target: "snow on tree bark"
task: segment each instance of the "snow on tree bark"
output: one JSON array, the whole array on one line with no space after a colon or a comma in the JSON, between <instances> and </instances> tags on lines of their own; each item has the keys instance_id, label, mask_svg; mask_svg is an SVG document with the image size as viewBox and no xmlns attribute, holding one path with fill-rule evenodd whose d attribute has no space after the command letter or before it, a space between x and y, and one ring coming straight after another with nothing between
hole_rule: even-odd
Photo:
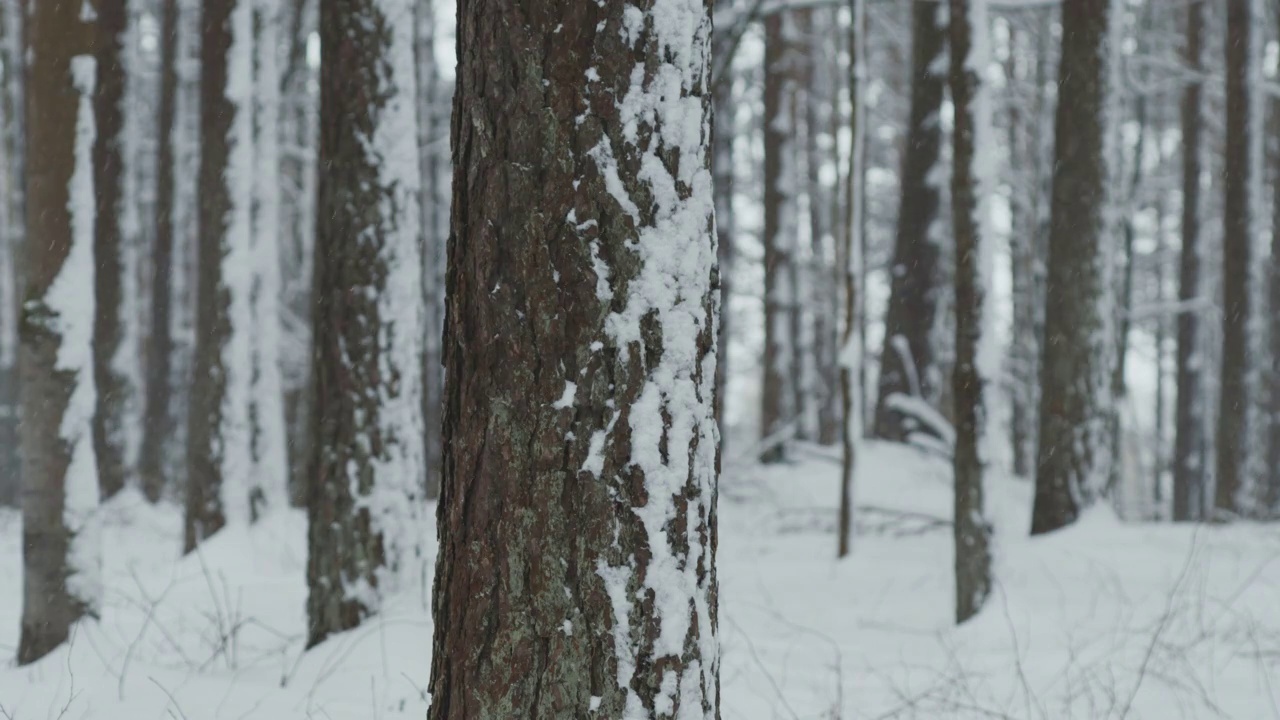
<instances>
[{"instance_id":1,"label":"snow on tree bark","mask_svg":"<svg viewBox=\"0 0 1280 720\"><path fill-rule=\"evenodd\" d=\"M1224 165L1222 354L1218 416L1216 430L1214 516L1220 518L1237 515L1245 509L1244 491L1251 451L1250 420L1252 381L1250 332L1253 313L1253 294L1254 222L1258 208L1252 186L1260 169L1255 162L1253 145L1262 128L1257 125L1254 62L1256 35L1252 0L1227 0L1226 81L1226 139Z\"/></svg>"},{"instance_id":2,"label":"snow on tree bark","mask_svg":"<svg viewBox=\"0 0 1280 720\"><path fill-rule=\"evenodd\" d=\"M1173 520L1178 521L1202 520L1205 516L1205 424L1201 409L1204 403L1202 380L1204 361L1202 352L1201 321L1198 312L1181 312L1177 321L1177 349L1174 456L1173 461ZM1202 293L1201 230L1201 193L1203 115L1202 104L1202 83L1198 75L1186 83L1181 102L1182 170L1182 204L1179 282L1179 302L1186 303L1199 300ZM1203 0L1194 0L1187 5L1186 36L1184 55L1188 67L1197 73L1203 68L1203 42L1205 6Z\"/></svg>"},{"instance_id":3,"label":"snow on tree bark","mask_svg":"<svg viewBox=\"0 0 1280 720\"><path fill-rule=\"evenodd\" d=\"M863 380L861 371L865 349L860 322L865 288L862 283L864 258L863 247L863 214L866 117L863 87L866 71L865 0L849 0L850 20L848 31L848 50L850 59L847 79L850 101L850 146L847 179L845 186L845 227L842 237L844 244L841 270L843 285L843 331L840 361L842 440L841 492L838 535L838 557L845 557L851 550L853 531L853 489L858 449L863 436L862 419L862 400Z\"/></svg>"},{"instance_id":4,"label":"snow on tree bark","mask_svg":"<svg viewBox=\"0 0 1280 720\"><path fill-rule=\"evenodd\" d=\"M253 159L251 209L250 267L252 274L250 292L251 328L246 328L251 342L250 418L252 474L250 479L251 517L258 518L266 509L287 507L288 464L280 351L281 338L280 169L280 96L282 79L278 62L280 11L279 0L253 0L253 79L252 102Z\"/></svg>"},{"instance_id":5,"label":"snow on tree bark","mask_svg":"<svg viewBox=\"0 0 1280 720\"><path fill-rule=\"evenodd\" d=\"M1040 426L1032 534L1046 533L1073 522L1103 489L1110 474L1111 377L1114 336L1112 328L1114 217L1108 201L1113 192L1114 128L1110 116L1115 69L1112 24L1116 21L1112 0L1064 0L1058 103L1055 124L1055 152L1046 294L1045 347L1041 378Z\"/></svg>"},{"instance_id":6,"label":"snow on tree bark","mask_svg":"<svg viewBox=\"0 0 1280 720\"><path fill-rule=\"evenodd\" d=\"M941 379L936 364L934 337L941 279L938 227L941 183L937 175L942 143L940 116L946 75L943 54L946 33L940 18L940 3L916 1L912 3L912 75L910 109L902 163L898 226L890 272L890 296L885 319L884 345L881 353L874 435L891 440L905 440L907 430L900 414L894 411L888 398L896 394L917 395L932 403L937 399Z\"/></svg>"},{"instance_id":7,"label":"snow on tree bark","mask_svg":"<svg viewBox=\"0 0 1280 720\"><path fill-rule=\"evenodd\" d=\"M251 515L250 481L252 470L251 424L252 350L250 341L252 268L251 208L253 185L252 68L253 0L232 0L203 4L201 22L201 134L199 183L198 280L195 329L196 339L188 443L188 469L184 547L187 552L227 524L247 524Z\"/></svg>"},{"instance_id":8,"label":"snow on tree bark","mask_svg":"<svg viewBox=\"0 0 1280 720\"><path fill-rule=\"evenodd\" d=\"M28 18L27 156L42 159L26 167L28 252L25 259L26 299L23 312L20 355L24 416L22 427L24 492L23 505L24 588L18 663L28 664L47 654L68 638L72 623L83 617L97 615L101 597L98 486L92 428L96 400L92 341L94 310L94 175L92 157L95 135L93 104L95 61L91 54L93 26L82 22L78 3L34 3Z\"/></svg>"},{"instance_id":9,"label":"snow on tree bark","mask_svg":"<svg viewBox=\"0 0 1280 720\"><path fill-rule=\"evenodd\" d=\"M956 262L956 358L952 380L954 388L956 441L953 458L956 619L960 624L979 612L991 590L991 525L985 512L984 489L986 473L993 461L987 397L998 381L999 351L994 338L993 313L987 298L994 279L993 240L989 222L995 148L990 144L992 132L989 93L984 75L990 60L986 0L950 0L950 29L951 53L950 84L955 110L953 175L951 183Z\"/></svg>"},{"instance_id":10,"label":"snow on tree bark","mask_svg":"<svg viewBox=\"0 0 1280 720\"><path fill-rule=\"evenodd\" d=\"M512 6L492 0L470 0L459 5L453 232L450 239L449 312L446 339L445 471L439 508L440 549L435 588L431 718L521 717L718 718L715 500L718 459L714 403L717 277L711 170L710 12L704 0L655 0L650 5L532 2L515 23Z\"/></svg>"},{"instance_id":11,"label":"snow on tree bark","mask_svg":"<svg viewBox=\"0 0 1280 720\"><path fill-rule=\"evenodd\" d=\"M422 310L418 144L413 9L411 0L344 0L320 6L321 71L320 165L329 169L319 179L318 236L314 338L315 415L314 474L309 500L308 645L314 645L332 633L352 628L376 610L387 593L425 585L423 435L421 414Z\"/></svg>"}]
</instances>

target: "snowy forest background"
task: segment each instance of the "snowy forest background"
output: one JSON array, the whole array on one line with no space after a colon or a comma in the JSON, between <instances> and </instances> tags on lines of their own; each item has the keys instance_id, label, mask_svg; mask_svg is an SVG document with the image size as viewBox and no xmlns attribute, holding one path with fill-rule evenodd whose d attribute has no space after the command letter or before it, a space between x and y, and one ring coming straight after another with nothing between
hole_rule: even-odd
<instances>
[{"instance_id":1,"label":"snowy forest background","mask_svg":"<svg viewBox=\"0 0 1280 720\"><path fill-rule=\"evenodd\" d=\"M523 0L0 0L0 718L712 717L737 718L1280 718L1280 180L1280 5L1266 0L644 0L632 4ZM562 152L591 168L538 161Z\"/></svg>"}]
</instances>

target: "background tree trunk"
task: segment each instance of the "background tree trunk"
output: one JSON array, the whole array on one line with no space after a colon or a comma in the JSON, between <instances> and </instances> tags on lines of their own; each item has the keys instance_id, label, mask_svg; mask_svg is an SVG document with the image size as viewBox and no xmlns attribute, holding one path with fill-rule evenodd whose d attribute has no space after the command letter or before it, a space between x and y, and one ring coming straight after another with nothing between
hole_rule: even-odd
<instances>
[{"instance_id":1,"label":"background tree trunk","mask_svg":"<svg viewBox=\"0 0 1280 720\"><path fill-rule=\"evenodd\" d=\"M717 340L716 418L723 449L728 432L724 413L725 397L728 381L730 330L732 326L732 277L734 265L736 228L733 212L734 184L734 148L735 128L734 81L731 63L726 61L715 65L723 76L713 78L714 141L712 160L715 180L715 201L717 236L717 250L720 284L720 322ZM734 0L716 0L715 7L726 10L734 6Z\"/></svg>"},{"instance_id":2,"label":"background tree trunk","mask_svg":"<svg viewBox=\"0 0 1280 720\"><path fill-rule=\"evenodd\" d=\"M308 646L356 625L378 608L378 600L398 586L425 586L423 452L420 375L423 331L418 147L413 0L378 0L372 3L324 2L320 9L321 54L320 165L329 169L320 176L317 209L318 244L314 316L315 436L312 486L309 499Z\"/></svg>"},{"instance_id":3,"label":"background tree trunk","mask_svg":"<svg viewBox=\"0 0 1280 720\"><path fill-rule=\"evenodd\" d=\"M1216 431L1215 514L1237 515L1243 510L1239 494L1244 486L1250 448L1250 324L1252 316L1253 232L1255 209L1250 190L1256 168L1251 158L1252 135L1262 129L1254 126L1251 107L1256 100L1250 86L1254 36L1251 0L1227 0L1226 81L1226 140L1224 165L1223 248L1223 332L1219 411Z\"/></svg>"},{"instance_id":4,"label":"background tree trunk","mask_svg":"<svg viewBox=\"0 0 1280 720\"><path fill-rule=\"evenodd\" d=\"M1110 474L1111 379L1114 338L1111 327L1113 290L1110 268L1113 247L1107 220L1109 196L1113 189L1111 165L1114 148L1109 120L1113 64L1110 31L1113 9L1111 0L1065 0L1062 9L1063 22L1050 231L1046 303L1045 353L1041 378L1040 430L1032 534L1046 533L1072 523L1105 485Z\"/></svg>"},{"instance_id":5,"label":"background tree trunk","mask_svg":"<svg viewBox=\"0 0 1280 720\"><path fill-rule=\"evenodd\" d=\"M66 640L73 622L98 612L101 593L99 528L96 513L99 493L92 429L95 400L93 357L94 278L93 98L95 63L91 53L94 28L81 22L77 3L40 2L29 5L27 45L26 156L41 159L26 166L27 234L29 241L24 266L26 285L20 352L23 411L23 608L18 664L34 663Z\"/></svg>"},{"instance_id":6,"label":"background tree trunk","mask_svg":"<svg viewBox=\"0 0 1280 720\"><path fill-rule=\"evenodd\" d=\"M710 4L682 5L679 23L620 4L532 2L514 23L507 2L473 0L459 5L454 192L446 338L445 468L439 514L440 546L435 588L431 719L657 716L717 718L715 497L718 460L714 404L717 284L711 171Z\"/></svg>"},{"instance_id":7,"label":"background tree trunk","mask_svg":"<svg viewBox=\"0 0 1280 720\"><path fill-rule=\"evenodd\" d=\"M1203 366L1200 310L1186 309L1178 315L1174 453L1173 464L1173 519L1178 522L1204 519L1205 486L1204 419L1201 410L1204 400L1201 377ZM1182 167L1182 201L1179 301L1188 304L1201 298L1200 202L1200 183L1202 155L1202 82L1192 78L1184 89L1181 103ZM1205 6L1202 0L1193 0L1187 6L1185 59L1192 72L1199 73L1203 67L1203 38Z\"/></svg>"},{"instance_id":8,"label":"background tree trunk","mask_svg":"<svg viewBox=\"0 0 1280 720\"><path fill-rule=\"evenodd\" d=\"M951 182L956 264L956 357L953 374L956 426L954 458L954 532L957 623L962 623L979 612L991 591L990 525L986 517L984 494L986 468L992 460L986 392L996 387L998 357L987 298L994 274L992 241L986 216L991 182L984 171L995 151L990 144L991 118L983 74L989 62L988 20L985 0L950 0L950 84L955 110L953 175Z\"/></svg>"},{"instance_id":9,"label":"background tree trunk","mask_svg":"<svg viewBox=\"0 0 1280 720\"><path fill-rule=\"evenodd\" d=\"M228 523L246 523L250 517L249 478L252 469L249 406L251 351L247 335L251 321L249 287L251 274L250 213L253 133L251 119L252 0L231 0L202 5L201 83L198 268L195 356L189 426L188 468L184 547L187 552Z\"/></svg>"},{"instance_id":10,"label":"background tree trunk","mask_svg":"<svg viewBox=\"0 0 1280 720\"><path fill-rule=\"evenodd\" d=\"M178 83L177 54L179 13L178 0L161 0L159 33L160 81L158 97L155 220L155 232L151 258L152 278L150 333L146 367L147 374L142 442L139 459L139 471L143 493L153 503L160 499L167 484L167 450L172 437L170 400L174 344L172 334L173 285L171 277L176 270L174 260L174 179L175 175L174 130Z\"/></svg>"},{"instance_id":11,"label":"background tree trunk","mask_svg":"<svg viewBox=\"0 0 1280 720\"><path fill-rule=\"evenodd\" d=\"M890 268L890 297L885 319L884 345L881 352L875 427L876 437L901 441L907 434L901 415L890 408L888 399L894 394L917 395L930 402L938 400L939 381L933 335L939 308L940 256L936 227L940 204L939 183L931 176L939 164L942 141L940 114L946 74L938 68L938 59L945 47L946 32L939 20L939 3L915 0L912 5L912 71L911 98L905 149L902 156L901 189L896 240Z\"/></svg>"},{"instance_id":12,"label":"background tree trunk","mask_svg":"<svg viewBox=\"0 0 1280 720\"><path fill-rule=\"evenodd\" d=\"M130 387L128 377L117 369L116 362L124 340L126 319L123 314L125 273L123 220L125 199L124 114L129 16L126 0L100 0L95 4L98 36L95 105L97 137L93 152L96 210L94 251L96 308L93 338L94 370L98 405L92 422L99 481L103 497L110 497L124 487L127 473L125 438Z\"/></svg>"},{"instance_id":13,"label":"background tree trunk","mask_svg":"<svg viewBox=\"0 0 1280 720\"><path fill-rule=\"evenodd\" d=\"M4 216L0 221L0 506L18 507L21 493L21 467L19 429L21 406L19 399L18 336L19 302L23 298L21 260L24 214L22 126L23 45L22 38L23 13L17 0L0 1L0 176L0 203Z\"/></svg>"}]
</instances>

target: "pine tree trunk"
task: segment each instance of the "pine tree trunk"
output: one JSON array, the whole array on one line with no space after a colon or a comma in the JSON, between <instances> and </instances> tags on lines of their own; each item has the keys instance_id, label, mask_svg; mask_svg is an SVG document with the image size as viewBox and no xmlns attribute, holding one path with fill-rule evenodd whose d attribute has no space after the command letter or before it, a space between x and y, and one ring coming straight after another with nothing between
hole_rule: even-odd
<instances>
[{"instance_id":1,"label":"pine tree trunk","mask_svg":"<svg viewBox=\"0 0 1280 720\"><path fill-rule=\"evenodd\" d=\"M201 22L201 85L198 256L199 273L196 306L194 366L188 437L188 468L184 549L188 552L228 523L247 523L250 515L249 478L252 468L249 398L251 354L248 332L251 321L249 286L251 274L250 213L253 133L251 121L252 0L203 3Z\"/></svg>"},{"instance_id":2,"label":"pine tree trunk","mask_svg":"<svg viewBox=\"0 0 1280 720\"><path fill-rule=\"evenodd\" d=\"M171 408L169 400L171 389L173 343L172 322L174 255L173 191L175 170L174 131L177 84L178 0L162 0L159 31L160 79L157 125L155 236L152 252L152 293L143 432L139 461L139 471L143 493L152 502L159 501L166 487L166 455L171 437Z\"/></svg>"},{"instance_id":3,"label":"pine tree trunk","mask_svg":"<svg viewBox=\"0 0 1280 720\"><path fill-rule=\"evenodd\" d=\"M859 444L863 437L861 402L864 387L861 369L866 346L862 325L864 248L863 241L865 136L866 130L863 84L866 59L866 33L865 0L849 0L850 20L847 36L849 59L847 82L850 101L850 148L847 171L842 261L840 270L843 283L843 332L840 359L842 446L841 484L837 557L842 558L850 553L854 534L853 489Z\"/></svg>"},{"instance_id":4,"label":"pine tree trunk","mask_svg":"<svg viewBox=\"0 0 1280 720\"><path fill-rule=\"evenodd\" d=\"M764 105L764 206L763 210L764 258L764 319L765 323L761 403L760 436L770 442L761 457L761 462L777 462L785 459L785 442L778 436L797 420L796 381L794 303L796 291L792 263L795 242L794 175L795 154L791 105L794 100L794 77L798 55L794 47L789 13L774 13L765 18Z\"/></svg>"},{"instance_id":5,"label":"pine tree trunk","mask_svg":"<svg viewBox=\"0 0 1280 720\"><path fill-rule=\"evenodd\" d=\"M1178 521L1204 520L1205 484L1204 421L1201 410L1204 400L1202 381L1203 358L1199 310L1186 309L1178 315L1175 420L1175 438L1173 464L1173 520ZM1179 301L1184 304L1199 300L1201 295L1200 180L1202 169L1202 83L1193 79L1186 86L1181 103L1182 167L1182 201ZM1203 39L1205 6L1203 0L1194 0L1187 5L1187 34L1184 53L1187 64L1195 74L1203 68Z\"/></svg>"},{"instance_id":6,"label":"pine tree trunk","mask_svg":"<svg viewBox=\"0 0 1280 720\"><path fill-rule=\"evenodd\" d=\"M674 17L619 4L533 2L516 25L505 2L470 0L460 5L454 150L455 172L446 341L445 470L439 514L440 540L433 611L435 622L430 718L718 717L715 496L718 462L714 401L717 286L711 169L710 2L677 4Z\"/></svg>"},{"instance_id":7,"label":"pine tree trunk","mask_svg":"<svg viewBox=\"0 0 1280 720\"><path fill-rule=\"evenodd\" d=\"M1112 78L1112 0L1065 0L1062 9L1063 23L1049 245L1046 296L1045 348L1041 379L1040 430L1032 534L1046 533L1070 524L1105 486L1110 474L1111 384L1114 338L1111 323L1113 293L1111 268L1113 246L1107 208L1113 184L1110 166L1114 147L1109 119Z\"/></svg>"},{"instance_id":8,"label":"pine tree trunk","mask_svg":"<svg viewBox=\"0 0 1280 720\"><path fill-rule=\"evenodd\" d=\"M113 366L124 339L123 286L125 269L122 224L125 159L123 155L125 83L125 43L129 20L126 0L101 0L95 5L99 40L95 102L97 137L93 154L97 206L95 229L95 318L93 338L95 383L97 390L97 408L93 420L95 452L98 464L98 475L103 497L110 497L123 488L126 474L125 443L126 406L129 390L128 378Z\"/></svg>"},{"instance_id":9,"label":"pine tree trunk","mask_svg":"<svg viewBox=\"0 0 1280 720\"><path fill-rule=\"evenodd\" d=\"M985 474L991 455L986 393L995 387L998 356L986 299L993 276L991 238L985 216L990 208L985 194L993 190L983 168L995 150L990 144L991 120L982 74L989 63L988 19L985 0L950 0L950 86L955 109L953 176L951 182L956 265L956 357L952 379L955 403L956 437L953 461L954 481L954 532L957 623L962 623L980 611L991 590L990 524L986 516L984 496Z\"/></svg>"},{"instance_id":10,"label":"pine tree trunk","mask_svg":"<svg viewBox=\"0 0 1280 720\"><path fill-rule=\"evenodd\" d=\"M903 155L897 232L891 265L890 296L885 319L885 340L881 353L874 435L888 440L904 440L908 430L900 414L891 408L889 398L894 395L917 395L930 402L937 401L940 388L933 334L939 309L940 258L937 227L940 202L939 185L931 176L939 164L942 140L939 118L946 75L935 67L945 46L945 29L939 22L939 3L915 0L912 6L912 76L909 121Z\"/></svg>"},{"instance_id":11,"label":"pine tree trunk","mask_svg":"<svg viewBox=\"0 0 1280 720\"><path fill-rule=\"evenodd\" d=\"M1226 81L1226 139L1224 164L1222 353L1218 419L1216 428L1215 517L1221 519L1239 514L1243 510L1239 495L1244 486L1250 445L1250 344L1249 336L1252 307L1253 220L1256 213L1250 193L1254 167L1251 158L1252 135L1262 129L1253 126L1251 106L1255 101L1251 87L1251 57L1255 40L1252 28L1251 0L1227 0Z\"/></svg>"},{"instance_id":12,"label":"pine tree trunk","mask_svg":"<svg viewBox=\"0 0 1280 720\"><path fill-rule=\"evenodd\" d=\"M314 324L315 436L312 485L309 498L308 645L316 645L332 633L350 629L377 610L380 598L399 587L421 587L424 582L424 502L420 380L423 332L417 119L415 56L412 0L345 0L320 4L321 71L320 165L328 169L319 177L318 222Z\"/></svg>"},{"instance_id":13,"label":"pine tree trunk","mask_svg":"<svg viewBox=\"0 0 1280 720\"><path fill-rule=\"evenodd\" d=\"M93 445L94 379L92 350L94 297L92 292L94 271L93 98L95 63L91 54L94 27L81 22L79 4L44 2L29 5L27 45L26 156L40 159L26 166L27 248L23 271L27 282L21 333L24 576L19 665L34 662L67 640L72 623L98 611L101 593L97 508L99 491Z\"/></svg>"}]
</instances>

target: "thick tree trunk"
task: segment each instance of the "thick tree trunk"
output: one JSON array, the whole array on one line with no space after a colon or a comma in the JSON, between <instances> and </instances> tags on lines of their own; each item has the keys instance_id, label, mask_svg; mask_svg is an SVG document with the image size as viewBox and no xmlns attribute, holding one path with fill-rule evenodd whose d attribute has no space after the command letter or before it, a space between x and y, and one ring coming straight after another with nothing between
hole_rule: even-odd
<instances>
[{"instance_id":1,"label":"thick tree trunk","mask_svg":"<svg viewBox=\"0 0 1280 720\"><path fill-rule=\"evenodd\" d=\"M188 466L184 547L187 552L228 523L247 523L250 515L249 478L252 468L249 398L251 354L248 332L251 321L249 283L251 275L250 215L253 134L251 121L252 0L205 3L202 8L201 85L198 258L199 276L196 301L195 352L187 454Z\"/></svg>"},{"instance_id":2,"label":"thick tree trunk","mask_svg":"<svg viewBox=\"0 0 1280 720\"><path fill-rule=\"evenodd\" d=\"M95 316L93 342L95 384L97 389L97 406L93 422L93 433L99 480L103 497L110 497L124 487L127 471L125 441L126 412L129 392L129 379L116 368L116 359L124 339L123 288L125 268L122 225L125 178L125 159L123 153L126 74L125 49L129 19L126 0L100 0L96 5L98 38L95 104L97 138L93 152L94 176L97 201L94 244L95 274Z\"/></svg>"},{"instance_id":3,"label":"thick tree trunk","mask_svg":"<svg viewBox=\"0 0 1280 720\"><path fill-rule=\"evenodd\" d=\"M990 144L991 121L983 76L989 60L986 0L950 0L950 86L955 109L953 176L951 182L956 264L956 357L952 379L955 404L956 438L953 460L954 482L954 532L957 623L962 623L980 611L991 590L990 524L985 512L984 489L986 470L992 459L986 393L996 385L999 358L986 297L994 275L992 239L986 217L991 180L984 169L995 149Z\"/></svg>"},{"instance_id":4,"label":"thick tree trunk","mask_svg":"<svg viewBox=\"0 0 1280 720\"><path fill-rule=\"evenodd\" d=\"M711 169L710 2L679 2L646 11L616 3L533 1L516 24L509 4L492 0L467 0L460 4L454 150L455 172L446 339L445 471L439 512L440 546L434 599L435 637L430 718L718 717L715 495L718 458L714 403L717 280Z\"/></svg>"},{"instance_id":5,"label":"thick tree trunk","mask_svg":"<svg viewBox=\"0 0 1280 720\"><path fill-rule=\"evenodd\" d=\"M785 458L785 444L779 436L790 425L798 421L795 385L799 368L795 354L795 303L797 291L792 263L796 238L794 185L795 149L792 141L794 133L793 111L796 65L801 56L794 44L794 30L790 13L773 13L765 19L764 101L764 206L763 210L764 258L764 345L761 396L760 436L770 442L761 457L762 462L777 462Z\"/></svg>"},{"instance_id":6,"label":"thick tree trunk","mask_svg":"<svg viewBox=\"0 0 1280 720\"><path fill-rule=\"evenodd\" d=\"M1205 462L1202 373L1204 364L1201 351L1200 316L1198 309L1186 309L1178 315L1174 453L1173 462L1173 520L1178 521L1202 520L1205 516ZM1188 303L1198 300L1201 294L1200 189L1202 154L1202 82L1193 80L1186 85L1181 102L1182 168L1182 201L1179 302ZM1203 0L1194 0L1187 5L1187 34L1185 46L1185 61L1195 74L1203 67L1203 39L1205 6Z\"/></svg>"},{"instance_id":7,"label":"thick tree trunk","mask_svg":"<svg viewBox=\"0 0 1280 720\"><path fill-rule=\"evenodd\" d=\"M170 401L173 351L172 322L175 229L173 219L175 162L174 130L178 80L177 61L178 27L178 0L162 0L159 31L160 71L157 124L155 231L152 253L152 291L143 433L139 462L140 485L146 497L154 503L160 499L167 485L166 468L172 421Z\"/></svg>"},{"instance_id":8,"label":"thick tree trunk","mask_svg":"<svg viewBox=\"0 0 1280 720\"><path fill-rule=\"evenodd\" d=\"M99 494L92 427L95 398L92 347L94 307L94 199L92 150L94 141L93 95L95 68L92 48L93 27L81 22L78 3L32 2L26 31L28 56L26 156L40 159L26 166L28 252L24 264L26 287L20 353L22 392L24 594L18 662L27 665L64 643L75 620L97 613L101 592L97 507Z\"/></svg>"},{"instance_id":9,"label":"thick tree trunk","mask_svg":"<svg viewBox=\"0 0 1280 720\"><path fill-rule=\"evenodd\" d=\"M900 413L892 409L889 398L894 395L916 395L931 403L938 400L941 379L936 363L934 333L939 306L940 272L940 250L937 224L940 204L939 184L932 176L939 162L942 142L940 114L946 75L938 68L938 58L944 50L946 33L939 21L939 4L923 0L912 2L912 78L909 120L902 162L898 225L890 274L891 291L885 321L885 340L881 353L874 435L889 440L904 440L909 430Z\"/></svg>"},{"instance_id":10,"label":"thick tree trunk","mask_svg":"<svg viewBox=\"0 0 1280 720\"><path fill-rule=\"evenodd\" d=\"M1227 0L1226 81L1226 139L1224 165L1222 358L1218 417L1216 430L1215 517L1222 518L1238 515L1243 509L1241 494L1249 465L1247 459L1250 451L1251 345L1249 337L1252 308L1253 221L1256 211L1250 190L1256 168L1251 157L1253 134L1261 131L1254 123L1252 104L1257 101L1250 86L1254 36L1251 0Z\"/></svg>"},{"instance_id":11,"label":"thick tree trunk","mask_svg":"<svg viewBox=\"0 0 1280 720\"><path fill-rule=\"evenodd\" d=\"M1113 249L1108 204L1113 185L1111 168L1114 146L1109 118L1113 69L1111 32L1112 0L1065 0L1062 9L1063 22L1058 104L1055 125L1055 155L1046 295L1045 348L1041 379L1040 434L1032 525L1033 535L1068 526L1106 485L1110 472L1111 382L1114 337L1111 325L1113 291L1110 267Z\"/></svg>"},{"instance_id":12,"label":"thick tree trunk","mask_svg":"<svg viewBox=\"0 0 1280 720\"><path fill-rule=\"evenodd\" d=\"M328 169L319 179L316 270L314 326L315 434L314 476L309 499L308 646L356 625L378 609L379 599L392 590L424 586L424 501L420 379L423 328L417 120L415 56L412 0L342 0L322 3L320 10L321 68L320 165Z\"/></svg>"},{"instance_id":13,"label":"thick tree trunk","mask_svg":"<svg viewBox=\"0 0 1280 720\"><path fill-rule=\"evenodd\" d=\"M853 492L858 447L863 437L861 402L864 388L861 370L866 346L861 323L864 288L863 197L866 125L863 86L866 63L866 33L865 0L849 0L850 20L847 37L849 59L847 79L850 101L850 147L845 188L845 207L841 275L843 283L843 329L840 363L842 438L842 456L837 557L842 558L850 553L854 533Z\"/></svg>"}]
</instances>

